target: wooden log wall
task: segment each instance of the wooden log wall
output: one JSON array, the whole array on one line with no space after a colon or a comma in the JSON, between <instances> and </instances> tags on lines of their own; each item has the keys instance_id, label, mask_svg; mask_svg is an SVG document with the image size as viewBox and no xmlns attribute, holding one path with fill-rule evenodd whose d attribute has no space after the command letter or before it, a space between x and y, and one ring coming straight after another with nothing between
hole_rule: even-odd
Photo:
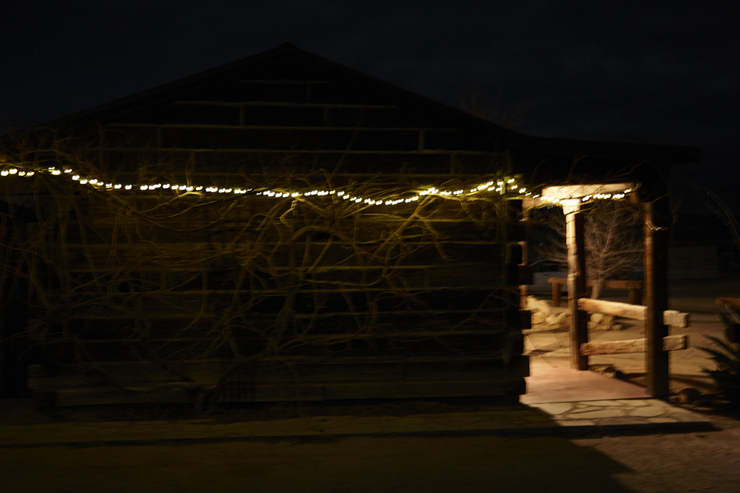
<instances>
[{"instance_id":1,"label":"wooden log wall","mask_svg":"<svg viewBox=\"0 0 740 493\"><path fill-rule=\"evenodd\" d=\"M460 200L426 197L414 203L375 207L352 203L336 195L276 198L250 194L235 198L139 191L128 193L81 189L73 182L56 189L49 179L35 182L45 216L30 230L35 255L30 265L37 296L28 333L43 346L45 356L33 373L34 388L64 395L58 375L99 375L93 395L126 401L117 390L165 388L205 388L217 401L350 398L497 395L514 402L523 391L528 368L522 353L521 320L516 289L517 242L523 240L519 204L504 199ZM347 90L338 81L307 73L295 81L295 68L276 66L261 72L260 77L194 90L174 100L123 112L103 123L89 152L79 152L67 165L100 175L100 179L141 183L181 183L266 190L350 189L371 197L390 196L422 186L472 182L505 166L503 155L462 130L447 127L432 114L414 113L369 91ZM209 376L191 370L193 365L206 365ZM245 390L225 395L226 386Z\"/></svg>"}]
</instances>

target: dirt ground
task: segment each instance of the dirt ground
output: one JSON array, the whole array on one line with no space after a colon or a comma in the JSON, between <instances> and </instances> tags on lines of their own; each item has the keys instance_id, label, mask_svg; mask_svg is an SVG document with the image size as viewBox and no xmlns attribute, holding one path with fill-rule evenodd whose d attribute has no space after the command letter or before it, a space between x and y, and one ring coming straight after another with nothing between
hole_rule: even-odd
<instances>
[{"instance_id":1,"label":"dirt ground","mask_svg":"<svg viewBox=\"0 0 740 493\"><path fill-rule=\"evenodd\" d=\"M728 427L713 432L660 435L588 437L573 439L550 437L399 437L387 438L361 437L312 441L290 439L203 444L91 447L87 448L47 447L20 449L0 449L0 474L3 492L95 492L226 491L272 492L423 492L536 491L559 492L589 491L608 492L736 492L740 481L740 454L737 448L740 432L736 422L727 422Z\"/></svg>"}]
</instances>

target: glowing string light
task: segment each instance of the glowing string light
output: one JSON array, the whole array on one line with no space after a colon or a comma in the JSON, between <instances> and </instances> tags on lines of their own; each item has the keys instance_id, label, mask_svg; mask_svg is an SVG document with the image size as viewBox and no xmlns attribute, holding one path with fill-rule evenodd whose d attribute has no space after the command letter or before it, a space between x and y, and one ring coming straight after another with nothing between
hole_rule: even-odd
<instances>
[{"instance_id":1,"label":"glowing string light","mask_svg":"<svg viewBox=\"0 0 740 493\"><path fill-rule=\"evenodd\" d=\"M358 204L368 205L387 206L412 203L429 196L460 199L481 197L493 193L510 197L523 196L532 196L532 191L516 182L516 178L508 178L485 182L471 189L441 190L434 186L423 188L416 192L409 191L410 197L365 197L353 194L346 190L323 190L313 189L308 191L294 190L270 190L256 191L252 189L225 187L163 183L105 183L97 178L74 173L71 168L58 169L54 167L38 168L34 171L7 166L0 169L0 176L6 177L10 175L31 176L38 172L58 176L64 173L81 185L91 185L100 190L136 190L152 192L157 189L170 190L177 192L195 192L228 196L241 196L250 193L254 196L263 196L275 198L323 197L334 195ZM579 198L582 203L592 200L622 200L633 190L627 189L617 193L596 194ZM556 204L562 203L561 199L544 196L539 200ZM534 194L534 199L540 196Z\"/></svg>"}]
</instances>

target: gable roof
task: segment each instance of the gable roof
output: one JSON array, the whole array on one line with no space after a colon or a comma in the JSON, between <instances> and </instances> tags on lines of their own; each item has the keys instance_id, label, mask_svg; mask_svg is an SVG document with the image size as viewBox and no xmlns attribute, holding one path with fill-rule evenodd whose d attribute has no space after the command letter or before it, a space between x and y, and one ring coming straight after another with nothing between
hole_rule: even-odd
<instances>
[{"instance_id":1,"label":"gable roof","mask_svg":"<svg viewBox=\"0 0 740 493\"><path fill-rule=\"evenodd\" d=\"M394 105L422 116L432 124L453 128L490 150L505 148L524 151L535 155L586 156L622 159L645 159L660 164L683 164L699 162L700 150L692 147L634 143L589 141L531 136L476 117L460 110L424 97L300 49L293 44L285 43L262 53L179 80L45 123L45 127L73 127L93 123L108 123L149 107L173 103L206 91L212 90L269 73L276 81L282 77L289 78L297 74L304 76L318 75L384 104Z\"/></svg>"},{"instance_id":2,"label":"gable roof","mask_svg":"<svg viewBox=\"0 0 740 493\"><path fill-rule=\"evenodd\" d=\"M122 115L149 105L176 101L184 96L258 75L267 70L289 72L301 69L317 73L372 95L385 102L415 109L444 122L449 126L451 121L460 126L482 127L513 140L522 135L499 125L476 117L465 112L422 96L300 49L289 43L283 43L276 48L145 91L122 98L47 122L44 126L54 127L73 126L94 121L104 123Z\"/></svg>"}]
</instances>

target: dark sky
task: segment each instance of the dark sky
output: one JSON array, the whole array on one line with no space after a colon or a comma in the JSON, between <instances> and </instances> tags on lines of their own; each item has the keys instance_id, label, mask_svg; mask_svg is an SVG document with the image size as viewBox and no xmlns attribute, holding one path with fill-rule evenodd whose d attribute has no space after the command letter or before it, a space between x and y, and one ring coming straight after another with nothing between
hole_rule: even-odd
<instances>
[{"instance_id":1,"label":"dark sky","mask_svg":"<svg viewBox=\"0 0 740 493\"><path fill-rule=\"evenodd\" d=\"M503 1L425 1L415 8L399 1L279 0L263 1L51 0L3 0L0 13L0 119L17 126L57 117L144 90L267 50L285 42L455 107L468 104L499 122L518 124L519 130L536 135L585 139L664 143L703 147L706 156L703 166L683 173L692 178L721 172L723 179L700 178L719 187L740 183L740 89L740 1L685 1L621 0L617 2L533 0Z\"/></svg>"}]
</instances>

